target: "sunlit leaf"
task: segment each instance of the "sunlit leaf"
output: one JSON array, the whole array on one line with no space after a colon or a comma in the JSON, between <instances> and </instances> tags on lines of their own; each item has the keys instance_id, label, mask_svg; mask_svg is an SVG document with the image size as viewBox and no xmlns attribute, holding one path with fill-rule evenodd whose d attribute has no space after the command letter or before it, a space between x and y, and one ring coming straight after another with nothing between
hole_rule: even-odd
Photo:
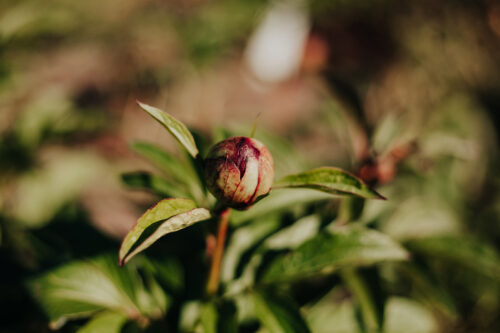
<instances>
[{"instance_id":1,"label":"sunlit leaf","mask_svg":"<svg viewBox=\"0 0 500 333\"><path fill-rule=\"evenodd\" d=\"M209 219L211 216L210 211L204 208L196 208L186 212L173 216L162 222L152 234L146 238L135 248L122 259L121 262L123 264L129 261L133 257L146 249L156 242L160 238L167 234L183 229L201 221Z\"/></svg>"},{"instance_id":2,"label":"sunlit leaf","mask_svg":"<svg viewBox=\"0 0 500 333\"><path fill-rule=\"evenodd\" d=\"M307 310L307 319L312 331L319 333L330 333L363 332L356 322L354 305L349 298L342 297L346 294L342 289L336 288L325 296L317 303ZM409 333L434 333L439 332L439 327L434 314L417 302L410 299L399 297L391 297L388 301L385 310L385 322L383 332L392 333L408 332Z\"/></svg>"},{"instance_id":3,"label":"sunlit leaf","mask_svg":"<svg viewBox=\"0 0 500 333\"><path fill-rule=\"evenodd\" d=\"M303 244L294 251L285 255L280 256L273 260L262 278L267 282L297 279L320 273L328 273L342 267L365 266L385 261L406 259L408 254L400 245L382 233L373 230L354 228L342 228L330 234L322 233Z\"/></svg>"},{"instance_id":4,"label":"sunlit leaf","mask_svg":"<svg viewBox=\"0 0 500 333\"><path fill-rule=\"evenodd\" d=\"M296 221L292 225L282 229L274 234L265 241L264 246L269 249L274 249L276 250L281 249L296 248L303 243L316 235L321 222L319 216L315 215L310 215Z\"/></svg>"},{"instance_id":5,"label":"sunlit leaf","mask_svg":"<svg viewBox=\"0 0 500 333\"><path fill-rule=\"evenodd\" d=\"M156 120L166 128L186 150L194 157L198 154L198 150L195 143L194 139L192 135L185 125L173 117L163 111L159 109L137 101L138 105L147 112Z\"/></svg>"},{"instance_id":6,"label":"sunlit leaf","mask_svg":"<svg viewBox=\"0 0 500 333\"><path fill-rule=\"evenodd\" d=\"M221 267L221 280L225 282L233 281L237 273L237 269L241 263L247 264L246 260L242 260L243 257L258 246L262 241L272 233L279 229L280 225L280 216L274 215L270 215L259 219L259 223L250 223L235 230L228 242L224 255Z\"/></svg>"},{"instance_id":7,"label":"sunlit leaf","mask_svg":"<svg viewBox=\"0 0 500 333\"><path fill-rule=\"evenodd\" d=\"M120 333L123 326L126 322L129 319L121 313L117 312L102 312L95 316L87 323L81 328L76 333Z\"/></svg>"},{"instance_id":8,"label":"sunlit leaf","mask_svg":"<svg viewBox=\"0 0 500 333\"><path fill-rule=\"evenodd\" d=\"M147 228L156 223L167 219L178 214L186 212L196 208L195 203L189 199L180 199L177 198L173 199L165 199L159 202L154 206L146 211L138 220L136 224L128 234L127 234L122 243L119 254L119 259L121 263L125 257L146 229Z\"/></svg>"},{"instance_id":9,"label":"sunlit leaf","mask_svg":"<svg viewBox=\"0 0 500 333\"><path fill-rule=\"evenodd\" d=\"M357 332L361 331L358 323L356 320L355 310L351 298L345 298L345 291L340 284L332 290L318 301L305 309L305 311L307 322L312 331L316 333L334 333Z\"/></svg>"},{"instance_id":10,"label":"sunlit leaf","mask_svg":"<svg viewBox=\"0 0 500 333\"><path fill-rule=\"evenodd\" d=\"M262 324L266 327L269 332L278 333L310 332L310 331L298 308L293 303L293 301L283 296L272 293L268 291L255 291L254 295L255 313Z\"/></svg>"},{"instance_id":11,"label":"sunlit leaf","mask_svg":"<svg viewBox=\"0 0 500 333\"><path fill-rule=\"evenodd\" d=\"M460 218L460 213L450 206L448 202L449 198L426 195L417 196L415 195L405 200L398 199L397 206L392 209L392 216L385 217L380 227L381 231L400 241L404 241L419 238L426 238L447 235L447 236L460 234L462 228ZM407 186L411 186L407 181Z\"/></svg>"},{"instance_id":12,"label":"sunlit leaf","mask_svg":"<svg viewBox=\"0 0 500 333\"><path fill-rule=\"evenodd\" d=\"M273 184L273 188L308 188L317 190L336 195L353 195L369 199L383 199L385 198L369 187L362 181L353 175L341 169L330 167L323 167L292 175L287 176L278 181Z\"/></svg>"},{"instance_id":13,"label":"sunlit leaf","mask_svg":"<svg viewBox=\"0 0 500 333\"><path fill-rule=\"evenodd\" d=\"M414 333L435 333L441 331L438 322L431 311L415 301L410 299L399 297L393 297L388 300L385 313L386 321L384 331L388 333L397 333L401 332Z\"/></svg>"},{"instance_id":14,"label":"sunlit leaf","mask_svg":"<svg viewBox=\"0 0 500 333\"><path fill-rule=\"evenodd\" d=\"M103 161L95 155L79 152L73 152L59 151L49 156L44 162L43 168L38 168L23 175L18 181L16 191L3 199L8 200L12 209L12 213L18 221L29 227L40 227L47 223L64 205L73 200L94 180L103 175Z\"/></svg>"},{"instance_id":15,"label":"sunlit leaf","mask_svg":"<svg viewBox=\"0 0 500 333\"><path fill-rule=\"evenodd\" d=\"M87 317L98 311L107 309L119 312L130 318L138 319L147 317L158 317L164 314L168 305L168 301L165 294L161 295L162 301L158 302L159 297L152 294L159 292L146 287L133 266L129 266L121 269L116 265L116 256L103 256L87 261L76 261L57 268L29 281L28 285L32 293L50 319L52 328L56 329L62 326L69 319Z\"/></svg>"}]
</instances>

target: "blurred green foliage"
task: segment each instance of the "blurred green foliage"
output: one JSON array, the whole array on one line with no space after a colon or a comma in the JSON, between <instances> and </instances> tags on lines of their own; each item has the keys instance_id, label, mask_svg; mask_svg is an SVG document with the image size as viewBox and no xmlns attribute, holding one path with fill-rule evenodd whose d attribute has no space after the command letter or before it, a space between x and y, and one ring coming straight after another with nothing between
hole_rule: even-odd
<instances>
[{"instance_id":1,"label":"blurred green foliage","mask_svg":"<svg viewBox=\"0 0 500 333\"><path fill-rule=\"evenodd\" d=\"M238 74L249 70L240 64L248 39L269 7L269 1L76 1L60 0L50 2L5 0L0 3L0 286L0 332L132 332L136 331L207 332L500 332L500 203L498 138L500 126L500 7L493 1L330 1L316 0L307 2L311 36L319 37L325 48L304 52L305 59L326 51L328 60L312 70L303 68L285 83L257 88L244 112L251 115L264 104L257 100L265 94L278 105L288 105L295 95L308 96L315 102L304 106L300 116L291 113L272 118L291 125L283 129L266 119L257 128L255 137L265 143L274 156L277 178L323 165L341 166L362 177L389 200L332 199L331 195L306 189L276 190L249 210L232 213L227 246L221 271L221 289L215 298L207 298L204 292L209 262L206 254L213 223L198 224L165 237L120 269L115 255L124 232L143 209L165 197L187 197L204 207L212 204L200 189L199 171L188 155L178 155L167 145L129 134L144 124L130 116L134 99L154 96L169 101L198 89L211 98L200 109L223 105L231 98L216 100L221 82L236 87L256 79L233 80ZM223 123L209 131L207 118L186 115L202 156L211 144L231 135L248 135L250 122L235 125ZM147 197L129 197L119 189L120 173L128 194L149 193ZM233 99L246 97L243 88Z\"/></svg>"}]
</instances>

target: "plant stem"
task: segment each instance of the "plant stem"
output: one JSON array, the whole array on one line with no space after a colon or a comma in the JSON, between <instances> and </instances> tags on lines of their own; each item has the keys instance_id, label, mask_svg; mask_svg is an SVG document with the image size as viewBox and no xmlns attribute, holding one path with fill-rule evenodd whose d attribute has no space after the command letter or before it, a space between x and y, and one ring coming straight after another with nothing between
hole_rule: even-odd
<instances>
[{"instance_id":1,"label":"plant stem","mask_svg":"<svg viewBox=\"0 0 500 333\"><path fill-rule=\"evenodd\" d=\"M362 316L362 320L365 327L365 331L372 332L380 332L382 323L378 316L375 301L367 285L360 275L352 268L345 268L340 272L341 276L349 289L356 298L359 303Z\"/></svg>"},{"instance_id":2,"label":"plant stem","mask_svg":"<svg viewBox=\"0 0 500 333\"><path fill-rule=\"evenodd\" d=\"M219 214L219 221L217 238L216 242L216 246L213 254L207 287L207 295L214 295L217 291L219 283L220 271L221 264L223 255L226 236L231 208L224 208Z\"/></svg>"}]
</instances>

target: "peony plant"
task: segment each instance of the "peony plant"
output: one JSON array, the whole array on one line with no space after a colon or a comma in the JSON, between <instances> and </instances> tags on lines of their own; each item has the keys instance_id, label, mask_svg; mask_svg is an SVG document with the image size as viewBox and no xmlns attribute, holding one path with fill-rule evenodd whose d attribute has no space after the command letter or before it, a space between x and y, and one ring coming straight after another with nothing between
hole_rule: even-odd
<instances>
[{"instance_id":1,"label":"peony plant","mask_svg":"<svg viewBox=\"0 0 500 333\"><path fill-rule=\"evenodd\" d=\"M211 219L218 220L218 231L214 249L211 255L211 266L206 289L207 295L213 295L217 293L219 283L220 269L231 209L248 210L258 201L264 200L273 188L309 188L334 195L353 196L369 199L385 199L357 177L341 169L332 167L323 167L287 176L274 182L274 163L270 152L263 143L251 137L231 137L215 144L204 158L200 156L199 151L192 134L184 124L160 109L138 102L139 106L167 129L189 154L193 167L192 176L199 178L197 184L185 193L175 191L164 184L165 191L186 197L170 197L162 200L145 212L125 237L119 250L119 262L122 266L135 256L149 247L164 235L181 230L199 222ZM176 172L175 161L171 161L172 171ZM209 192L216 200L211 200ZM150 158L154 155L149 152Z\"/></svg>"}]
</instances>

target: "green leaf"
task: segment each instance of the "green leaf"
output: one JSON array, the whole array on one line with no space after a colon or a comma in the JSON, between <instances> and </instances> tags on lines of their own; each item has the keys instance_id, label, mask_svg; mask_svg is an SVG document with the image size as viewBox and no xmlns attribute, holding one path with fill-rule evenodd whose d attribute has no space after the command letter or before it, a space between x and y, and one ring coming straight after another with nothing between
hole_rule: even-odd
<instances>
[{"instance_id":1,"label":"green leaf","mask_svg":"<svg viewBox=\"0 0 500 333\"><path fill-rule=\"evenodd\" d=\"M305 312L305 316L309 326L314 333L335 333L358 332L362 332L356 319L354 307L352 303L352 298L345 297L346 292L341 284L335 287L318 301L311 305L306 307Z\"/></svg>"},{"instance_id":2,"label":"green leaf","mask_svg":"<svg viewBox=\"0 0 500 333\"><path fill-rule=\"evenodd\" d=\"M133 189L140 189L152 191L160 195L168 197L184 197L188 196L184 191L178 188L164 179L153 174L146 172L139 171L137 172L131 172L120 175L124 184Z\"/></svg>"},{"instance_id":3,"label":"green leaf","mask_svg":"<svg viewBox=\"0 0 500 333\"><path fill-rule=\"evenodd\" d=\"M295 208L301 205L317 201L331 199L330 195L308 189L277 189L272 191L265 199L258 202L252 206L252 208L245 211L232 211L231 224L234 225L241 225L248 221L267 216L272 213L289 209L293 206Z\"/></svg>"},{"instance_id":4,"label":"green leaf","mask_svg":"<svg viewBox=\"0 0 500 333\"><path fill-rule=\"evenodd\" d=\"M185 125L173 117L163 111L159 109L137 101L138 105L147 112L156 120L166 128L186 150L195 158L198 154L198 150L192 135Z\"/></svg>"},{"instance_id":5,"label":"green leaf","mask_svg":"<svg viewBox=\"0 0 500 333\"><path fill-rule=\"evenodd\" d=\"M204 304L201 309L200 318L204 333L238 333L238 328L236 307L233 302L226 299L221 299L216 302L208 302Z\"/></svg>"},{"instance_id":6,"label":"green leaf","mask_svg":"<svg viewBox=\"0 0 500 333\"><path fill-rule=\"evenodd\" d=\"M154 206L147 210L138 220L136 224L126 236L122 242L119 254L119 259L121 263L124 258L146 229L147 228L156 223L167 219L178 214L183 213L196 208L195 203L189 199L184 199L174 198L172 199L165 199L159 202Z\"/></svg>"},{"instance_id":7,"label":"green leaf","mask_svg":"<svg viewBox=\"0 0 500 333\"><path fill-rule=\"evenodd\" d=\"M196 175L192 168L188 163L184 163L181 159L174 157L163 149L155 145L148 143L138 141L140 142L133 142L130 146L132 150L149 160L160 169L173 179L186 184L193 182Z\"/></svg>"},{"instance_id":8,"label":"green leaf","mask_svg":"<svg viewBox=\"0 0 500 333\"><path fill-rule=\"evenodd\" d=\"M146 317L159 318L164 314L168 305L168 297L163 293L159 298L158 291L146 286L133 265L120 269L116 264L116 256L107 255L86 261L74 261L50 271L27 282L32 294L39 303L51 321L51 327L58 330L68 319L89 317L93 313L107 309L124 314L128 317L140 320Z\"/></svg>"},{"instance_id":9,"label":"green leaf","mask_svg":"<svg viewBox=\"0 0 500 333\"><path fill-rule=\"evenodd\" d=\"M421 301L436 312L451 319L456 319L458 314L456 306L453 299L443 284L443 282L435 278L427 266L422 262L411 261L397 266L398 273L406 277L411 281L414 297L415 298Z\"/></svg>"},{"instance_id":10,"label":"green leaf","mask_svg":"<svg viewBox=\"0 0 500 333\"><path fill-rule=\"evenodd\" d=\"M120 333L123 326L128 319L128 318L121 313L115 312L106 312L108 311L100 313L95 316L87 323L81 328L76 333Z\"/></svg>"},{"instance_id":11,"label":"green leaf","mask_svg":"<svg viewBox=\"0 0 500 333\"><path fill-rule=\"evenodd\" d=\"M428 309L417 302L411 299L399 297L393 297L388 300L385 313L386 321L384 327L386 333L398 333L402 332L409 333L433 333L443 331L433 313Z\"/></svg>"},{"instance_id":12,"label":"green leaf","mask_svg":"<svg viewBox=\"0 0 500 333\"><path fill-rule=\"evenodd\" d=\"M136 247L122 259L121 264L128 262L133 257L146 249L156 242L160 238L167 234L178 231L201 221L209 219L211 216L210 212L204 208L196 208L174 216L162 222L160 226L149 236L146 238Z\"/></svg>"},{"instance_id":13,"label":"green leaf","mask_svg":"<svg viewBox=\"0 0 500 333\"><path fill-rule=\"evenodd\" d=\"M282 229L275 233L264 242L264 247L268 249L280 250L281 249L296 248L316 235L321 224L320 217L316 215L309 215L296 221L291 225Z\"/></svg>"},{"instance_id":14,"label":"green leaf","mask_svg":"<svg viewBox=\"0 0 500 333\"><path fill-rule=\"evenodd\" d=\"M413 251L427 255L434 258L451 262L473 270L496 281L500 281L500 256L495 248L486 243L470 237L443 236L413 240L408 243L408 247Z\"/></svg>"},{"instance_id":15,"label":"green leaf","mask_svg":"<svg viewBox=\"0 0 500 333\"><path fill-rule=\"evenodd\" d=\"M287 176L278 181L273 184L273 187L282 188L308 188L317 190L336 195L353 195L369 199L385 199L384 197L366 185L363 181L351 174L339 168L327 167L322 167L316 169L292 175Z\"/></svg>"},{"instance_id":16,"label":"green leaf","mask_svg":"<svg viewBox=\"0 0 500 333\"><path fill-rule=\"evenodd\" d=\"M298 308L294 305L292 300L282 296L266 291L255 291L254 295L255 313L262 324L266 327L269 332L278 333L310 332L310 331Z\"/></svg>"},{"instance_id":17,"label":"green leaf","mask_svg":"<svg viewBox=\"0 0 500 333\"><path fill-rule=\"evenodd\" d=\"M211 302L203 304L201 311L200 318L204 333L217 333L217 327L218 315L216 307L214 303Z\"/></svg>"},{"instance_id":18,"label":"green leaf","mask_svg":"<svg viewBox=\"0 0 500 333\"><path fill-rule=\"evenodd\" d=\"M148 267L151 272L158 280L160 282L170 290L175 293L179 293L183 290L185 281L185 277L183 267L179 260L173 257L164 257L160 259L150 259L151 265Z\"/></svg>"},{"instance_id":19,"label":"green leaf","mask_svg":"<svg viewBox=\"0 0 500 333\"><path fill-rule=\"evenodd\" d=\"M359 306L361 316L360 318L360 324L367 332L381 332L384 321L384 312L386 297L381 286L380 279L378 272L374 269L363 272L358 272L351 268L348 268L341 271L340 273L346 285L354 296Z\"/></svg>"},{"instance_id":20,"label":"green leaf","mask_svg":"<svg viewBox=\"0 0 500 333\"><path fill-rule=\"evenodd\" d=\"M243 258L253 251L265 238L280 228L280 216L275 214L276 215L269 215L260 219L258 223L250 223L245 226L236 229L230 238L225 251L221 267L221 281L226 282L234 282L234 280L237 275L237 269ZM247 264L248 259L242 261Z\"/></svg>"},{"instance_id":21,"label":"green leaf","mask_svg":"<svg viewBox=\"0 0 500 333\"><path fill-rule=\"evenodd\" d=\"M81 152L67 152L63 150L49 155L42 165L28 172L23 173L21 177L15 180L16 191L3 198L5 200L9 199L9 205L12 209L11 213L16 220L26 226L39 228L49 222L60 209L69 202L77 198L90 182L104 176L104 162L95 155Z\"/></svg>"},{"instance_id":22,"label":"green leaf","mask_svg":"<svg viewBox=\"0 0 500 333\"><path fill-rule=\"evenodd\" d=\"M402 247L387 236L374 230L346 227L335 231L331 234L324 233L320 234L303 244L294 251L278 257L271 262L269 267L263 276L263 281L269 282L298 279L320 273L329 273L339 268L371 265L382 261L399 260L407 259L408 254Z\"/></svg>"}]
</instances>

